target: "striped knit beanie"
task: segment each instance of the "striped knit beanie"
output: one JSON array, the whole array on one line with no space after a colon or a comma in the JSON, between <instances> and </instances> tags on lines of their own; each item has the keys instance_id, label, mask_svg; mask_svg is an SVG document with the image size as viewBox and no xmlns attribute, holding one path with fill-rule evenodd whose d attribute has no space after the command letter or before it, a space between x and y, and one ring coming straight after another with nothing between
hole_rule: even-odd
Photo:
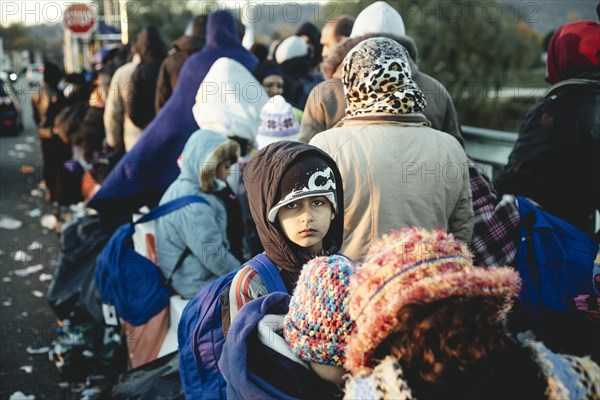
<instances>
[{"instance_id":1,"label":"striped knit beanie","mask_svg":"<svg viewBox=\"0 0 600 400\"><path fill-rule=\"evenodd\" d=\"M351 317L356 321L357 328L350 339L346 353L346 368L353 373L369 372L372 368L371 355L383 341L398 328L401 323L397 318L398 312L404 306L416 303L431 303L454 296L488 296L502 299L502 304L497 311L498 320L504 318L511 307L513 298L518 296L521 284L518 273L508 267L488 269L473 266L471 255L465 244L442 230L429 231L421 228L406 228L383 236L382 240L372 246L367 255L364 262L351 280L349 309Z\"/></svg>"},{"instance_id":2,"label":"striped knit beanie","mask_svg":"<svg viewBox=\"0 0 600 400\"><path fill-rule=\"evenodd\" d=\"M337 255L326 257L317 257L307 263L302 270L295 290L290 302L289 311L284 320L284 336L295 355L303 361L342 367L345 361L345 351L347 339L354 329L355 323L351 320L348 310L349 290L349 281L354 272L355 264L346 257Z\"/></svg>"}]
</instances>

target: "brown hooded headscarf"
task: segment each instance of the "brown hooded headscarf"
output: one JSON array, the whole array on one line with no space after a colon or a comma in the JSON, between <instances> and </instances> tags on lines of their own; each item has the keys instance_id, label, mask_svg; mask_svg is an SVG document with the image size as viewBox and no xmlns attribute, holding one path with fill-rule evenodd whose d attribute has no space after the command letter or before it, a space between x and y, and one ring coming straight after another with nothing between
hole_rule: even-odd
<instances>
[{"instance_id":1,"label":"brown hooded headscarf","mask_svg":"<svg viewBox=\"0 0 600 400\"><path fill-rule=\"evenodd\" d=\"M281 191L280 184L285 173L294 162L300 158L315 156L325 161L334 173L336 184L336 195L339 204L337 212L323 241L323 248L327 256L338 252L341 247L343 238L343 199L342 178L335 162L331 157L321 150L313 146L295 142L281 141L267 146L257 152L250 161L244 171L244 181L248 195L251 214L256 224L258 233L266 254L274 263L285 271L282 275L287 287L294 286L301 268L312 257L309 253L289 240L277 222L271 223L268 219L268 212L277 204L281 197Z\"/></svg>"}]
</instances>

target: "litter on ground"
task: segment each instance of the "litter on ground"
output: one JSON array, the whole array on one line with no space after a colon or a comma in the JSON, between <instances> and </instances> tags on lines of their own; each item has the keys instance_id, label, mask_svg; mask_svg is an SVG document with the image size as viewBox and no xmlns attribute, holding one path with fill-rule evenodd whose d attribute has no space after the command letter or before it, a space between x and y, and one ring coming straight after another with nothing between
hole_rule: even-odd
<instances>
[{"instance_id":1,"label":"litter on ground","mask_svg":"<svg viewBox=\"0 0 600 400\"><path fill-rule=\"evenodd\" d=\"M51 347L47 346L41 347L37 349L33 348L30 346L29 345L26 349L26 352L29 354L46 354L49 352L50 348Z\"/></svg>"},{"instance_id":2,"label":"litter on ground","mask_svg":"<svg viewBox=\"0 0 600 400\"><path fill-rule=\"evenodd\" d=\"M35 167L28 165L22 165L20 168L21 175L22 174L31 174L35 173Z\"/></svg>"},{"instance_id":3,"label":"litter on ground","mask_svg":"<svg viewBox=\"0 0 600 400\"><path fill-rule=\"evenodd\" d=\"M28 216L32 218L37 218L41 216L42 214L42 213L41 209L37 208L28 212Z\"/></svg>"},{"instance_id":4,"label":"litter on ground","mask_svg":"<svg viewBox=\"0 0 600 400\"><path fill-rule=\"evenodd\" d=\"M23 224L22 222L16 219L6 216L0 216L0 228L11 230L15 230L20 228Z\"/></svg>"},{"instance_id":5,"label":"litter on ground","mask_svg":"<svg viewBox=\"0 0 600 400\"><path fill-rule=\"evenodd\" d=\"M38 197L43 198L44 196L44 192L43 190L38 188L39 189L35 189L31 190L31 195L34 197Z\"/></svg>"},{"instance_id":6,"label":"litter on ground","mask_svg":"<svg viewBox=\"0 0 600 400\"><path fill-rule=\"evenodd\" d=\"M15 150L18 151L29 152L33 151L33 147L29 144L22 144L20 143L15 145Z\"/></svg>"},{"instance_id":7,"label":"litter on ground","mask_svg":"<svg viewBox=\"0 0 600 400\"><path fill-rule=\"evenodd\" d=\"M20 277L25 277L43 270L44 266L42 264L38 264L36 265L27 267L27 268L16 270L14 271L15 275L19 276Z\"/></svg>"},{"instance_id":8,"label":"litter on ground","mask_svg":"<svg viewBox=\"0 0 600 400\"><path fill-rule=\"evenodd\" d=\"M33 366L29 365L24 365L18 368L26 373L31 374L33 370Z\"/></svg>"},{"instance_id":9,"label":"litter on ground","mask_svg":"<svg viewBox=\"0 0 600 400\"><path fill-rule=\"evenodd\" d=\"M27 248L27 250L31 251L40 250L44 247L43 246L40 242L37 241L33 241Z\"/></svg>"},{"instance_id":10,"label":"litter on ground","mask_svg":"<svg viewBox=\"0 0 600 400\"><path fill-rule=\"evenodd\" d=\"M15 261L26 262L30 262L32 259L33 261L33 256L32 256L21 250L19 250L14 253L13 257Z\"/></svg>"},{"instance_id":11,"label":"litter on ground","mask_svg":"<svg viewBox=\"0 0 600 400\"><path fill-rule=\"evenodd\" d=\"M58 223L58 220L56 216L51 214L48 214L43 216L40 220L41 225L45 228L50 230L54 230Z\"/></svg>"},{"instance_id":12,"label":"litter on ground","mask_svg":"<svg viewBox=\"0 0 600 400\"><path fill-rule=\"evenodd\" d=\"M23 392L19 391L15 391L9 398L9 400L35 400L35 395L25 395Z\"/></svg>"}]
</instances>

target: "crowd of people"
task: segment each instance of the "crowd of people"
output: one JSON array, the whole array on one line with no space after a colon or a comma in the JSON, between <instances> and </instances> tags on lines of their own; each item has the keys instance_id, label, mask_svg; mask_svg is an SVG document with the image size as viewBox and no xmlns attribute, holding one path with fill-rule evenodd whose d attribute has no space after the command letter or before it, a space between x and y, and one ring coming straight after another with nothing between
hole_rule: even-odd
<instances>
[{"instance_id":1,"label":"crowd of people","mask_svg":"<svg viewBox=\"0 0 600 400\"><path fill-rule=\"evenodd\" d=\"M229 273L232 280L221 293L223 346L217 365L230 398L547 398L552 399L599 398L600 381L597 304L534 324L537 316L521 312L519 294L536 282L522 278L516 268L524 223L520 195L581 231L597 247L599 238L594 218L600 207L600 24L589 21L572 22L557 29L549 42L547 71L551 89L527 114L514 149L501 175L492 182L465 152L460 122L450 94L439 81L418 69L419 49L406 31L402 17L390 4L378 0L355 17L341 15L327 22L320 31L313 23L304 23L295 34L273 43L254 44L249 51L242 46L243 25L224 9L194 19L168 52L156 26L139 32L133 46L109 53L95 68L91 83L78 74L62 76L59 68L47 62L41 92L32 99L41 142L48 199L64 206L82 201L99 213L104 231L111 232L144 206L155 207L189 195L204 198L157 219L155 259L173 294L196 301L201 291ZM282 290L273 291L256 265L266 260ZM583 329L554 336L566 320ZM592 282L593 259L589 264L590 287L600 292L600 275ZM180 327L179 353L190 351L184 345Z\"/></svg>"}]
</instances>

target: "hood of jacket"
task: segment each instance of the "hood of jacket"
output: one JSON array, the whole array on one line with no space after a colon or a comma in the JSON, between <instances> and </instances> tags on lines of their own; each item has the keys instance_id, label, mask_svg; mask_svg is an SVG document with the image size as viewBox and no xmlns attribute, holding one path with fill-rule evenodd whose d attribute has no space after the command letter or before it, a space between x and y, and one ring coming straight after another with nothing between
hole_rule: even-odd
<instances>
[{"instance_id":1,"label":"hood of jacket","mask_svg":"<svg viewBox=\"0 0 600 400\"><path fill-rule=\"evenodd\" d=\"M185 146L182 153L182 165L180 174L177 180L190 182L199 187L202 168L209 163L214 163L215 159L214 155L220 147L224 146L229 142L229 138L219 133L204 129L201 129L192 134Z\"/></svg>"},{"instance_id":2,"label":"hood of jacket","mask_svg":"<svg viewBox=\"0 0 600 400\"><path fill-rule=\"evenodd\" d=\"M385 1L377 1L362 10L357 16L354 23L350 37L355 37L373 33L380 34L394 34L402 36L406 35L404 23L401 14Z\"/></svg>"},{"instance_id":3,"label":"hood of jacket","mask_svg":"<svg viewBox=\"0 0 600 400\"><path fill-rule=\"evenodd\" d=\"M273 387L270 383L266 382L270 387L265 387L265 381L255 379L253 373L248 368L248 343L255 340L252 336L261 320L268 314L284 315L288 313L290 297L287 293L276 292L256 299L244 306L234 320L227 336L219 362L219 367L227 383L227 397L238 398L273 398L277 391L276 398L290 398Z\"/></svg>"},{"instance_id":4,"label":"hood of jacket","mask_svg":"<svg viewBox=\"0 0 600 400\"><path fill-rule=\"evenodd\" d=\"M552 84L568 79L578 77L580 74L598 71L600 60L599 45L600 47L600 24L590 21L577 21L562 26L555 31L549 42L547 50L547 75L548 81Z\"/></svg>"},{"instance_id":5,"label":"hood of jacket","mask_svg":"<svg viewBox=\"0 0 600 400\"><path fill-rule=\"evenodd\" d=\"M295 35L300 37L304 36L308 38L309 52L310 62L311 68L317 67L322 60L322 53L323 47L320 41L321 39L321 31L317 26L310 22L306 22L296 31Z\"/></svg>"},{"instance_id":6,"label":"hood of jacket","mask_svg":"<svg viewBox=\"0 0 600 400\"><path fill-rule=\"evenodd\" d=\"M209 15L206 27L206 47L210 48L242 46L238 34L237 24L233 15L229 12L225 10L219 10Z\"/></svg>"},{"instance_id":7,"label":"hood of jacket","mask_svg":"<svg viewBox=\"0 0 600 400\"><path fill-rule=\"evenodd\" d=\"M281 194L279 188L283 176L287 169L298 157L313 154L322 159L330 166L334 173L337 184L336 189L338 202L343 201L342 178L336 163L329 155L316 147L295 142L281 141L270 145L258 151L249 162L244 171L244 181L248 195L250 210L266 254L279 267L291 273L299 273L302 267L311 257L301 248L287 239L278 223L271 223L268 219L268 211L279 201ZM334 254L341 248L343 237L343 230L344 210L343 203L339 203L338 212L331 223L329 230L323 240L323 248L328 255Z\"/></svg>"},{"instance_id":8,"label":"hood of jacket","mask_svg":"<svg viewBox=\"0 0 600 400\"><path fill-rule=\"evenodd\" d=\"M326 79L337 78L341 78L342 63L345 57L351 49L364 40L375 37L383 37L391 39L395 41L407 49L410 58L409 62L413 78L418 71L416 63L418 60L418 49L413 39L407 36L402 36L390 34L381 34L371 33L355 37L347 38L337 45L323 63L321 69Z\"/></svg>"},{"instance_id":9,"label":"hood of jacket","mask_svg":"<svg viewBox=\"0 0 600 400\"><path fill-rule=\"evenodd\" d=\"M261 83L256 80L250 71L237 61L227 58L220 58L213 65L200 85L196 95L196 101L192 109L195 120L202 129L209 129L231 137L235 136L246 139L254 145L260 121L260 113L269 98Z\"/></svg>"},{"instance_id":10,"label":"hood of jacket","mask_svg":"<svg viewBox=\"0 0 600 400\"><path fill-rule=\"evenodd\" d=\"M298 57L286 60L280 64L281 70L286 74L291 77L310 76L311 74L310 72L312 68L310 59L307 55L303 57Z\"/></svg>"}]
</instances>

